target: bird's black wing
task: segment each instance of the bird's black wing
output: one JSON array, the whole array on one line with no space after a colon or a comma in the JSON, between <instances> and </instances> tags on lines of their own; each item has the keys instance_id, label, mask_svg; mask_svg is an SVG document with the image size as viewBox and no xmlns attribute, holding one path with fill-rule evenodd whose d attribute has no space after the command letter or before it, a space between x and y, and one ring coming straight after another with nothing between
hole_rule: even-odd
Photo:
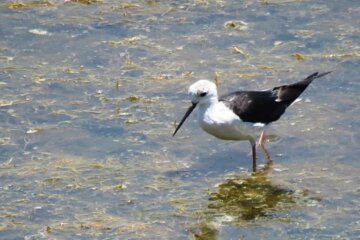
<instances>
[{"instance_id":1,"label":"bird's black wing","mask_svg":"<svg viewBox=\"0 0 360 240\"><path fill-rule=\"evenodd\" d=\"M258 122L266 124L278 120L285 111L288 106L295 101L314 79L319 78L330 73L330 72L319 74L317 72L300 81L292 84L279 86L267 91L238 91L221 97L219 100L223 102L237 115L244 121L256 123Z\"/></svg>"},{"instance_id":2,"label":"bird's black wing","mask_svg":"<svg viewBox=\"0 0 360 240\"><path fill-rule=\"evenodd\" d=\"M277 93L276 93L278 97L276 101L281 102L283 102L289 105L298 98L303 91L309 86L312 81L316 79L331 73L332 72L327 72L320 74L319 75L317 71L316 73L310 75L306 78L298 82L292 84L279 86L274 88L273 87L273 91L277 91Z\"/></svg>"},{"instance_id":3,"label":"bird's black wing","mask_svg":"<svg viewBox=\"0 0 360 240\"><path fill-rule=\"evenodd\" d=\"M277 90L272 91L239 91L223 96L219 99L237 115L239 116L242 121L256 123L260 122L266 124L278 120L285 111L287 104L280 102L276 101L277 97Z\"/></svg>"}]
</instances>

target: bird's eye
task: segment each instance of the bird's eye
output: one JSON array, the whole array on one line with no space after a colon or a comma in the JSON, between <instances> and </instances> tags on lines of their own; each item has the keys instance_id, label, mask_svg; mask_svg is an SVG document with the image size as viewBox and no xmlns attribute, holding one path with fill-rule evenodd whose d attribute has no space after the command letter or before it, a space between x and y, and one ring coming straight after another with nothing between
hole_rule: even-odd
<instances>
[{"instance_id":1,"label":"bird's eye","mask_svg":"<svg viewBox=\"0 0 360 240\"><path fill-rule=\"evenodd\" d=\"M203 97L207 95L207 92L204 92L200 93L200 96Z\"/></svg>"}]
</instances>

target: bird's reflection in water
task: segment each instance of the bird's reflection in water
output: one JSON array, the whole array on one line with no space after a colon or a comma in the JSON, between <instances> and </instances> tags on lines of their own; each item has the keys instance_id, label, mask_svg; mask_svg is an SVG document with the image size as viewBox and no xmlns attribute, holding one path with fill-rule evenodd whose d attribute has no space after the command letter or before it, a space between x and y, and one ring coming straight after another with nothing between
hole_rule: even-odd
<instances>
[{"instance_id":1,"label":"bird's reflection in water","mask_svg":"<svg viewBox=\"0 0 360 240\"><path fill-rule=\"evenodd\" d=\"M293 191L274 184L271 181L267 176L272 168L272 161L268 161L266 165L257 172L246 178L240 177L230 179L218 186L215 192L211 192L208 207L209 212L214 214L214 216L221 216L230 221L248 221L257 219L257 218L271 215L272 211L280 210L279 207L283 208L296 203L293 197Z\"/></svg>"},{"instance_id":2,"label":"bird's reflection in water","mask_svg":"<svg viewBox=\"0 0 360 240\"><path fill-rule=\"evenodd\" d=\"M227 180L223 183L217 186L216 190L210 193L209 203L202 214L203 220L200 224L190 231L195 239L218 239L218 225L227 224L238 226L244 226L249 223L253 222L260 218L267 218L272 219L276 218L278 213L292 209L297 206L297 192L272 183L268 176L272 169L273 162L270 159L264 167L246 178L240 176Z\"/></svg>"}]
</instances>

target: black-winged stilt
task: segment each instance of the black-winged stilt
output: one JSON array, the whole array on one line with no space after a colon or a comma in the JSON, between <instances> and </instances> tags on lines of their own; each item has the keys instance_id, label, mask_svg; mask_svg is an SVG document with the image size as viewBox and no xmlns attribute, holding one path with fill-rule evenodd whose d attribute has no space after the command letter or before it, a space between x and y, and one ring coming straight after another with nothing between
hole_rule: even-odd
<instances>
[{"instance_id":1,"label":"black-winged stilt","mask_svg":"<svg viewBox=\"0 0 360 240\"><path fill-rule=\"evenodd\" d=\"M252 148L253 171L256 171L256 145L254 136L254 128L264 127L270 123L278 120L288 107L294 102L313 80L329 74L330 72L320 73L316 72L303 80L292 84L275 87L271 90L259 91L237 91L218 98L217 88L215 84L208 80L199 80L190 86L188 92L191 98L192 105L190 106L173 133L175 135L191 112L198 106L198 118L201 128L208 133L220 139L227 140L249 140ZM258 141L258 144L263 150L268 161L271 161L269 155L263 145L265 137L263 128Z\"/></svg>"}]
</instances>

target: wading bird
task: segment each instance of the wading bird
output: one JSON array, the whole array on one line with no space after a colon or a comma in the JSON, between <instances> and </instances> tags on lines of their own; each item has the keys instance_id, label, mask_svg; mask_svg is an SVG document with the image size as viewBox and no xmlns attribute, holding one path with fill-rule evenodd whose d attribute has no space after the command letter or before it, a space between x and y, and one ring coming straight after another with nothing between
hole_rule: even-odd
<instances>
[{"instance_id":1,"label":"wading bird","mask_svg":"<svg viewBox=\"0 0 360 240\"><path fill-rule=\"evenodd\" d=\"M320 73L316 72L303 80L292 84L275 87L271 90L259 91L238 91L227 94L219 98L216 85L212 82L208 80L200 80L192 84L189 88L188 92L191 98L191 105L188 109L173 133L173 137L197 105L198 107L198 118L201 128L208 133L220 139L227 140L247 140L251 143L252 151L253 171L256 172L256 143L253 135L256 128L263 127L258 141L258 145L263 151L267 160L272 161L264 146L265 135L263 126L264 127L273 122L278 120L285 111L300 95L309 85L313 80L325 76L331 72Z\"/></svg>"}]
</instances>

